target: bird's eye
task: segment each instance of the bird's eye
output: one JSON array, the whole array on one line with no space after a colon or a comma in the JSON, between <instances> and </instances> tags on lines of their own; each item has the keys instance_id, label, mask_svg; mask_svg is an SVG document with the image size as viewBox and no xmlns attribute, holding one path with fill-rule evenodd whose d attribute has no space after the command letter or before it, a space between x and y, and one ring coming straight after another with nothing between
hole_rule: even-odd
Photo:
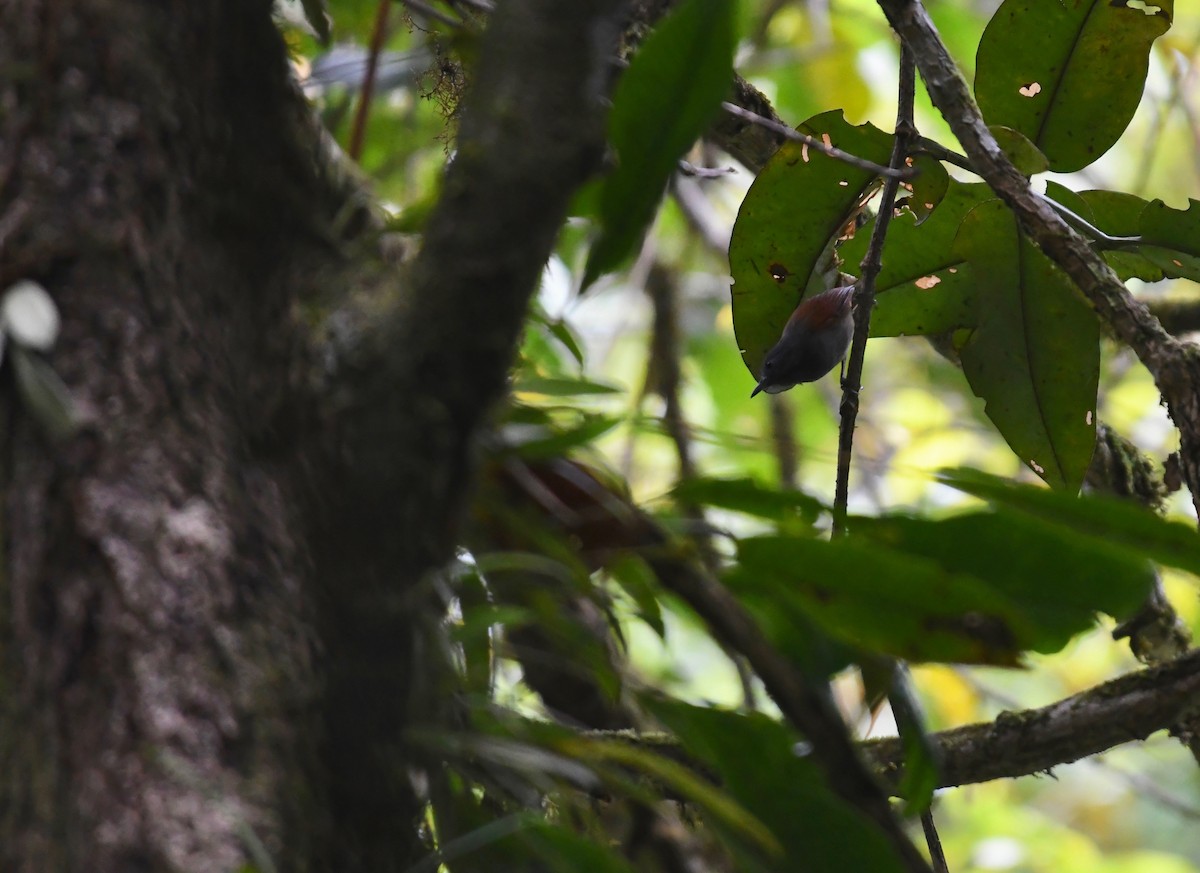
<instances>
[{"instance_id":1,"label":"bird's eye","mask_svg":"<svg viewBox=\"0 0 1200 873\"><path fill-rule=\"evenodd\" d=\"M774 364L773 360L768 359L764 362L763 367L764 371L771 370Z\"/></svg>"}]
</instances>

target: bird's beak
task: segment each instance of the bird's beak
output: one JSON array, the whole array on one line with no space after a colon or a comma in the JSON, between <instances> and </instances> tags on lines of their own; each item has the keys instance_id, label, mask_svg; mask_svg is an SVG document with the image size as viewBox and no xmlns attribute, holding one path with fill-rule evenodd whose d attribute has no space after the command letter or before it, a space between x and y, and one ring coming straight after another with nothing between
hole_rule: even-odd
<instances>
[{"instance_id":1,"label":"bird's beak","mask_svg":"<svg viewBox=\"0 0 1200 873\"><path fill-rule=\"evenodd\" d=\"M752 398L762 391L764 390L764 382L760 381L750 396Z\"/></svg>"}]
</instances>

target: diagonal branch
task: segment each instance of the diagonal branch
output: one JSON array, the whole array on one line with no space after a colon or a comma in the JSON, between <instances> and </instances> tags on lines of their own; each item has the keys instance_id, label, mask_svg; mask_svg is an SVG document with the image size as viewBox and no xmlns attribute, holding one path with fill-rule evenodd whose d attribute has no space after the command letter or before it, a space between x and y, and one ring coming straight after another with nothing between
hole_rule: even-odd
<instances>
[{"instance_id":1,"label":"diagonal branch","mask_svg":"<svg viewBox=\"0 0 1200 873\"><path fill-rule=\"evenodd\" d=\"M685 571L659 574L664 585L690 606L709 626L713 636L729 649L744 655L787 720L807 737L831 788L882 829L910 871L930 871L928 864L906 836L881 793L875 779L863 763L850 740L843 722L828 693L810 680L772 647L751 615L728 590L706 573Z\"/></svg>"},{"instance_id":2,"label":"diagonal branch","mask_svg":"<svg viewBox=\"0 0 1200 873\"><path fill-rule=\"evenodd\" d=\"M1194 717L1200 706L1200 650L1194 650L1188 655L1160 666L1131 673L1039 709L1001 714L994 722L964 726L931 736L940 751L939 787L951 787L1044 772L1134 740L1143 740L1160 729L1172 729ZM898 738L864 742L863 751L893 786L898 785L902 774L902 749Z\"/></svg>"},{"instance_id":3,"label":"diagonal branch","mask_svg":"<svg viewBox=\"0 0 1200 873\"><path fill-rule=\"evenodd\" d=\"M1183 472L1197 506L1200 494L1200 349L1172 338L1146 308L1132 296L1098 253L1050 206L1032 191L1028 182L1003 153L985 123L967 85L919 0L878 0L893 29L914 54L927 90L969 157L973 168L1013 211L1025 233L1077 284L1097 313L1120 340L1129 346L1151 373L1181 434Z\"/></svg>"}]
</instances>

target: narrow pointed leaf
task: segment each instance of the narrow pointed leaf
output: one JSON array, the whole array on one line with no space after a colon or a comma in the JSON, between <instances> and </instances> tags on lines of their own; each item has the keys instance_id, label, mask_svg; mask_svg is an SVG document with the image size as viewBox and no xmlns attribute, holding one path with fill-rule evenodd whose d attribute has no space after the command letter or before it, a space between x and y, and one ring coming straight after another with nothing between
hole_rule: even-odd
<instances>
[{"instance_id":1,"label":"narrow pointed leaf","mask_svg":"<svg viewBox=\"0 0 1200 873\"><path fill-rule=\"evenodd\" d=\"M617 159L616 169L603 182L599 196L600 235L589 253L583 284L584 288L634 253L653 217L665 186L678 160L706 128L731 86L733 56L736 45L737 0L684 0L644 41L617 85L609 120L609 140Z\"/></svg>"},{"instance_id":2,"label":"narrow pointed leaf","mask_svg":"<svg viewBox=\"0 0 1200 873\"><path fill-rule=\"evenodd\" d=\"M802 754L799 738L780 723L759 713L742 714L658 700L646 700L647 708L677 736L686 751L716 769L725 790L770 829L783 848L783 857L763 868L761 859L755 867L736 844L732 847L746 865L738 869L801 870L811 873L862 871L889 873L905 869L876 825L866 820L830 790L816 764ZM713 829L728 842L732 836L726 828Z\"/></svg>"},{"instance_id":3,"label":"narrow pointed leaf","mask_svg":"<svg viewBox=\"0 0 1200 873\"><path fill-rule=\"evenodd\" d=\"M952 487L1000 505L1010 507L1039 519L1042 523L1059 525L1111 546L1120 546L1131 554L1145 556L1165 565L1176 567L1200 576L1200 538L1192 525L1160 517L1132 503L1096 495L1089 495L1078 498L970 470L951 470L940 473L939 479Z\"/></svg>"}]
</instances>

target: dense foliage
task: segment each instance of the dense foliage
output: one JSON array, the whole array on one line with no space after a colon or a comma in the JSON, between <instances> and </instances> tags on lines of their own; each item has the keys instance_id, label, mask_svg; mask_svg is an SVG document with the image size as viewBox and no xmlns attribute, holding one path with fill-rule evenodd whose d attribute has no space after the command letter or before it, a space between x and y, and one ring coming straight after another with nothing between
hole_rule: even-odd
<instances>
[{"instance_id":1,"label":"dense foliage","mask_svg":"<svg viewBox=\"0 0 1200 873\"><path fill-rule=\"evenodd\" d=\"M882 16L870 3L765 4L686 0L639 38L612 95L610 173L580 193L530 319L508 402L487 439L470 529L446 600L467 722L461 732L419 738L448 767L430 774L430 856L453 869L507 869L534 855L560 870L664 869L691 852L703 869L904 870L894 848L836 786L755 676L762 663L710 615L698 590L717 575L790 668L818 686L831 679L852 723L878 711L895 656L913 663L936 728L1093 685L1123 660L1118 645L1093 631L1097 613L1127 621L1165 579L1187 616L1196 613L1176 571L1200 572L1200 546L1186 523L1160 519L1161 477L1117 434L1130 428L1161 462L1171 446L1146 378L1111 342L1090 304L973 168L922 93L906 158L900 199L881 251L870 330L867 351L846 536L828 537L834 469L834 378L779 398L746 400L762 361L798 301L848 275L863 279L882 175L822 153L821 143L886 168L894 147L885 117L897 51ZM1024 175L1047 179L1045 196L1143 299L1156 300L1198 277L1198 206L1173 207L1182 185L1197 191L1181 121L1195 106L1186 86L1200 20L1173 21L1172 4L1003 2L930 4L957 61L974 69L974 95L1002 150ZM378 56L364 51L379 23L359 4L330 4L340 68L313 42L301 38L296 58L316 57L310 83L334 135L346 138L356 112L368 121L360 159L403 231L418 231L442 153L433 143L445 123L427 98L451 110L486 13L464 3L435 18L413 3ZM1179 822L1110 771L1076 770L1052 789L1018 783L946 800L943 830L952 869L1094 869L1175 870L1200 857L1200 844L1163 839ZM785 142L764 165L731 167L719 135L702 138L729 92L735 64L810 141ZM919 813L940 780L937 744L919 721L907 725L906 815ZM1106 458L1119 450L1115 477L1093 461L1099 431ZM936 664L1034 668L1012 676ZM1146 779L1163 767L1144 752L1132 764ZM867 696L853 700L850 666L860 665ZM360 69L378 65L374 92L362 95ZM1009 479L938 469L963 465L990 469ZM1096 816L1158 823L1111 829ZM1029 484L1014 458L1058 492ZM1157 755L1182 761L1187 751L1159 744ZM733 281L731 305L722 263L726 244Z\"/></svg>"}]
</instances>

